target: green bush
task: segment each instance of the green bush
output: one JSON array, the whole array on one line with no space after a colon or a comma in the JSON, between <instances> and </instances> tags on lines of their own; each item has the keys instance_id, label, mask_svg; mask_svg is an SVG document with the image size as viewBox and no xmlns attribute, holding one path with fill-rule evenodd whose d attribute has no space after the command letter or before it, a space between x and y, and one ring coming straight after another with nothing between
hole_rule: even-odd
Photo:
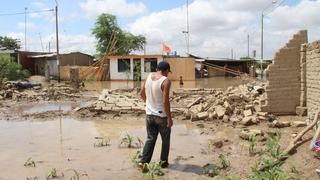
<instances>
[{"instance_id":1,"label":"green bush","mask_svg":"<svg viewBox=\"0 0 320 180\"><path fill-rule=\"evenodd\" d=\"M23 70L21 65L17 63L11 61L10 58L0 56L0 84L3 83L4 80L10 80L14 81L15 80L19 80L24 79L30 76L29 72L27 70Z\"/></svg>"},{"instance_id":2,"label":"green bush","mask_svg":"<svg viewBox=\"0 0 320 180\"><path fill-rule=\"evenodd\" d=\"M268 62L262 62L262 68L265 69L267 68L270 63ZM256 68L259 68L260 70L261 66L261 61L256 61Z\"/></svg>"}]
</instances>

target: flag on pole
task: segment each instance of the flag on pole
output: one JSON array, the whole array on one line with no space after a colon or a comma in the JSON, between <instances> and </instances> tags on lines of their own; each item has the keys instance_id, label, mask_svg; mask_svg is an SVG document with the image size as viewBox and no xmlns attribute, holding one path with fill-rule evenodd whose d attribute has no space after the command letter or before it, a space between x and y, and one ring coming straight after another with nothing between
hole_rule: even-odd
<instances>
[{"instance_id":1,"label":"flag on pole","mask_svg":"<svg viewBox=\"0 0 320 180\"><path fill-rule=\"evenodd\" d=\"M171 48L165 43L163 43L163 52L167 53L171 52Z\"/></svg>"}]
</instances>

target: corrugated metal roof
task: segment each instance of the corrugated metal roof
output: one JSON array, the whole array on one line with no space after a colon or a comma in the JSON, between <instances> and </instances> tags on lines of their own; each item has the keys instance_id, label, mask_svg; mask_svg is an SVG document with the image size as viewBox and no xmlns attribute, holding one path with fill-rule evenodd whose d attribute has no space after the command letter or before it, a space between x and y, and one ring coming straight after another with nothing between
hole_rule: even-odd
<instances>
[{"instance_id":1,"label":"corrugated metal roof","mask_svg":"<svg viewBox=\"0 0 320 180\"><path fill-rule=\"evenodd\" d=\"M37 55L33 55L27 56L30 58L40 58L49 57L53 57L57 55L56 53L50 53L52 54L47 54Z\"/></svg>"}]
</instances>

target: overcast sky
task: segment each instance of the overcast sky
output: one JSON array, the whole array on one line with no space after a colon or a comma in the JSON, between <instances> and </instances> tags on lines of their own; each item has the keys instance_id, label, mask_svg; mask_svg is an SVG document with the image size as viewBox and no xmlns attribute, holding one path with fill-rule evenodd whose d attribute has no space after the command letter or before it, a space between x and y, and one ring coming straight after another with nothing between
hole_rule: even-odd
<instances>
[{"instance_id":1,"label":"overcast sky","mask_svg":"<svg viewBox=\"0 0 320 180\"><path fill-rule=\"evenodd\" d=\"M264 55L265 59L271 59L276 51L285 44L288 39L296 32L301 29L307 29L309 33L309 42L320 39L320 0L286 0L280 5L281 0L275 3L271 0L189 0L190 48L190 53L204 57L230 57L232 48L237 58L247 55L247 35L250 34L250 55L253 50L257 50L257 58L260 58L261 14L262 10L267 7L264 23L264 32L265 42ZM122 28L132 33L145 35L147 39L146 51L150 54L161 54L162 43L165 42L180 55L185 55L186 49L186 39L182 31L186 30L187 15L186 0L58 0L59 5L60 51L64 52L79 51L91 54L95 54L95 39L91 34L91 30L98 15L102 13L110 13L116 15ZM55 0L49 0L10 0L1 3L0 12L0 35L13 37L21 40L24 49L25 14L7 16L2 14L23 12L26 6L29 12L51 9L55 7ZM48 51L50 41L51 43L51 50L55 52L55 21L54 12L43 12L27 14L27 50L34 51Z\"/></svg>"}]
</instances>

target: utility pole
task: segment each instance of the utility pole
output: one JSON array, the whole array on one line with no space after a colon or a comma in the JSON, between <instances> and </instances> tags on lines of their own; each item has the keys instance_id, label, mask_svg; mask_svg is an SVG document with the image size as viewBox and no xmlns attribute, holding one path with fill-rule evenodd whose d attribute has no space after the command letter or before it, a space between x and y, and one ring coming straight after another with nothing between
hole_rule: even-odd
<instances>
[{"instance_id":1,"label":"utility pole","mask_svg":"<svg viewBox=\"0 0 320 180\"><path fill-rule=\"evenodd\" d=\"M263 56L263 26L264 22L263 24L264 15L262 11L261 18L261 59L260 63L261 73L261 79L263 75L262 69L264 67L262 66Z\"/></svg>"},{"instance_id":2,"label":"utility pole","mask_svg":"<svg viewBox=\"0 0 320 180\"><path fill-rule=\"evenodd\" d=\"M25 7L25 51L27 51L27 7Z\"/></svg>"},{"instance_id":3,"label":"utility pole","mask_svg":"<svg viewBox=\"0 0 320 180\"><path fill-rule=\"evenodd\" d=\"M189 55L190 49L190 35L189 20L189 0L187 0L187 39L188 37L187 42L187 51Z\"/></svg>"},{"instance_id":4,"label":"utility pole","mask_svg":"<svg viewBox=\"0 0 320 180\"><path fill-rule=\"evenodd\" d=\"M58 4L57 0L55 0L56 4L55 8L56 24L56 47L57 51L56 49L57 55L56 54L57 58L58 72L58 82L60 82L60 64L59 49L59 37L58 33L59 35L58 30Z\"/></svg>"},{"instance_id":5,"label":"utility pole","mask_svg":"<svg viewBox=\"0 0 320 180\"><path fill-rule=\"evenodd\" d=\"M247 47L248 45L247 50L247 57L250 57L250 36L248 32L247 39Z\"/></svg>"},{"instance_id":6,"label":"utility pole","mask_svg":"<svg viewBox=\"0 0 320 180\"><path fill-rule=\"evenodd\" d=\"M44 52L44 48L42 40L41 33L39 33L40 43L41 41L42 52Z\"/></svg>"},{"instance_id":7,"label":"utility pole","mask_svg":"<svg viewBox=\"0 0 320 180\"><path fill-rule=\"evenodd\" d=\"M231 48L231 59L233 59L233 53L234 55L233 51L233 48Z\"/></svg>"}]
</instances>

